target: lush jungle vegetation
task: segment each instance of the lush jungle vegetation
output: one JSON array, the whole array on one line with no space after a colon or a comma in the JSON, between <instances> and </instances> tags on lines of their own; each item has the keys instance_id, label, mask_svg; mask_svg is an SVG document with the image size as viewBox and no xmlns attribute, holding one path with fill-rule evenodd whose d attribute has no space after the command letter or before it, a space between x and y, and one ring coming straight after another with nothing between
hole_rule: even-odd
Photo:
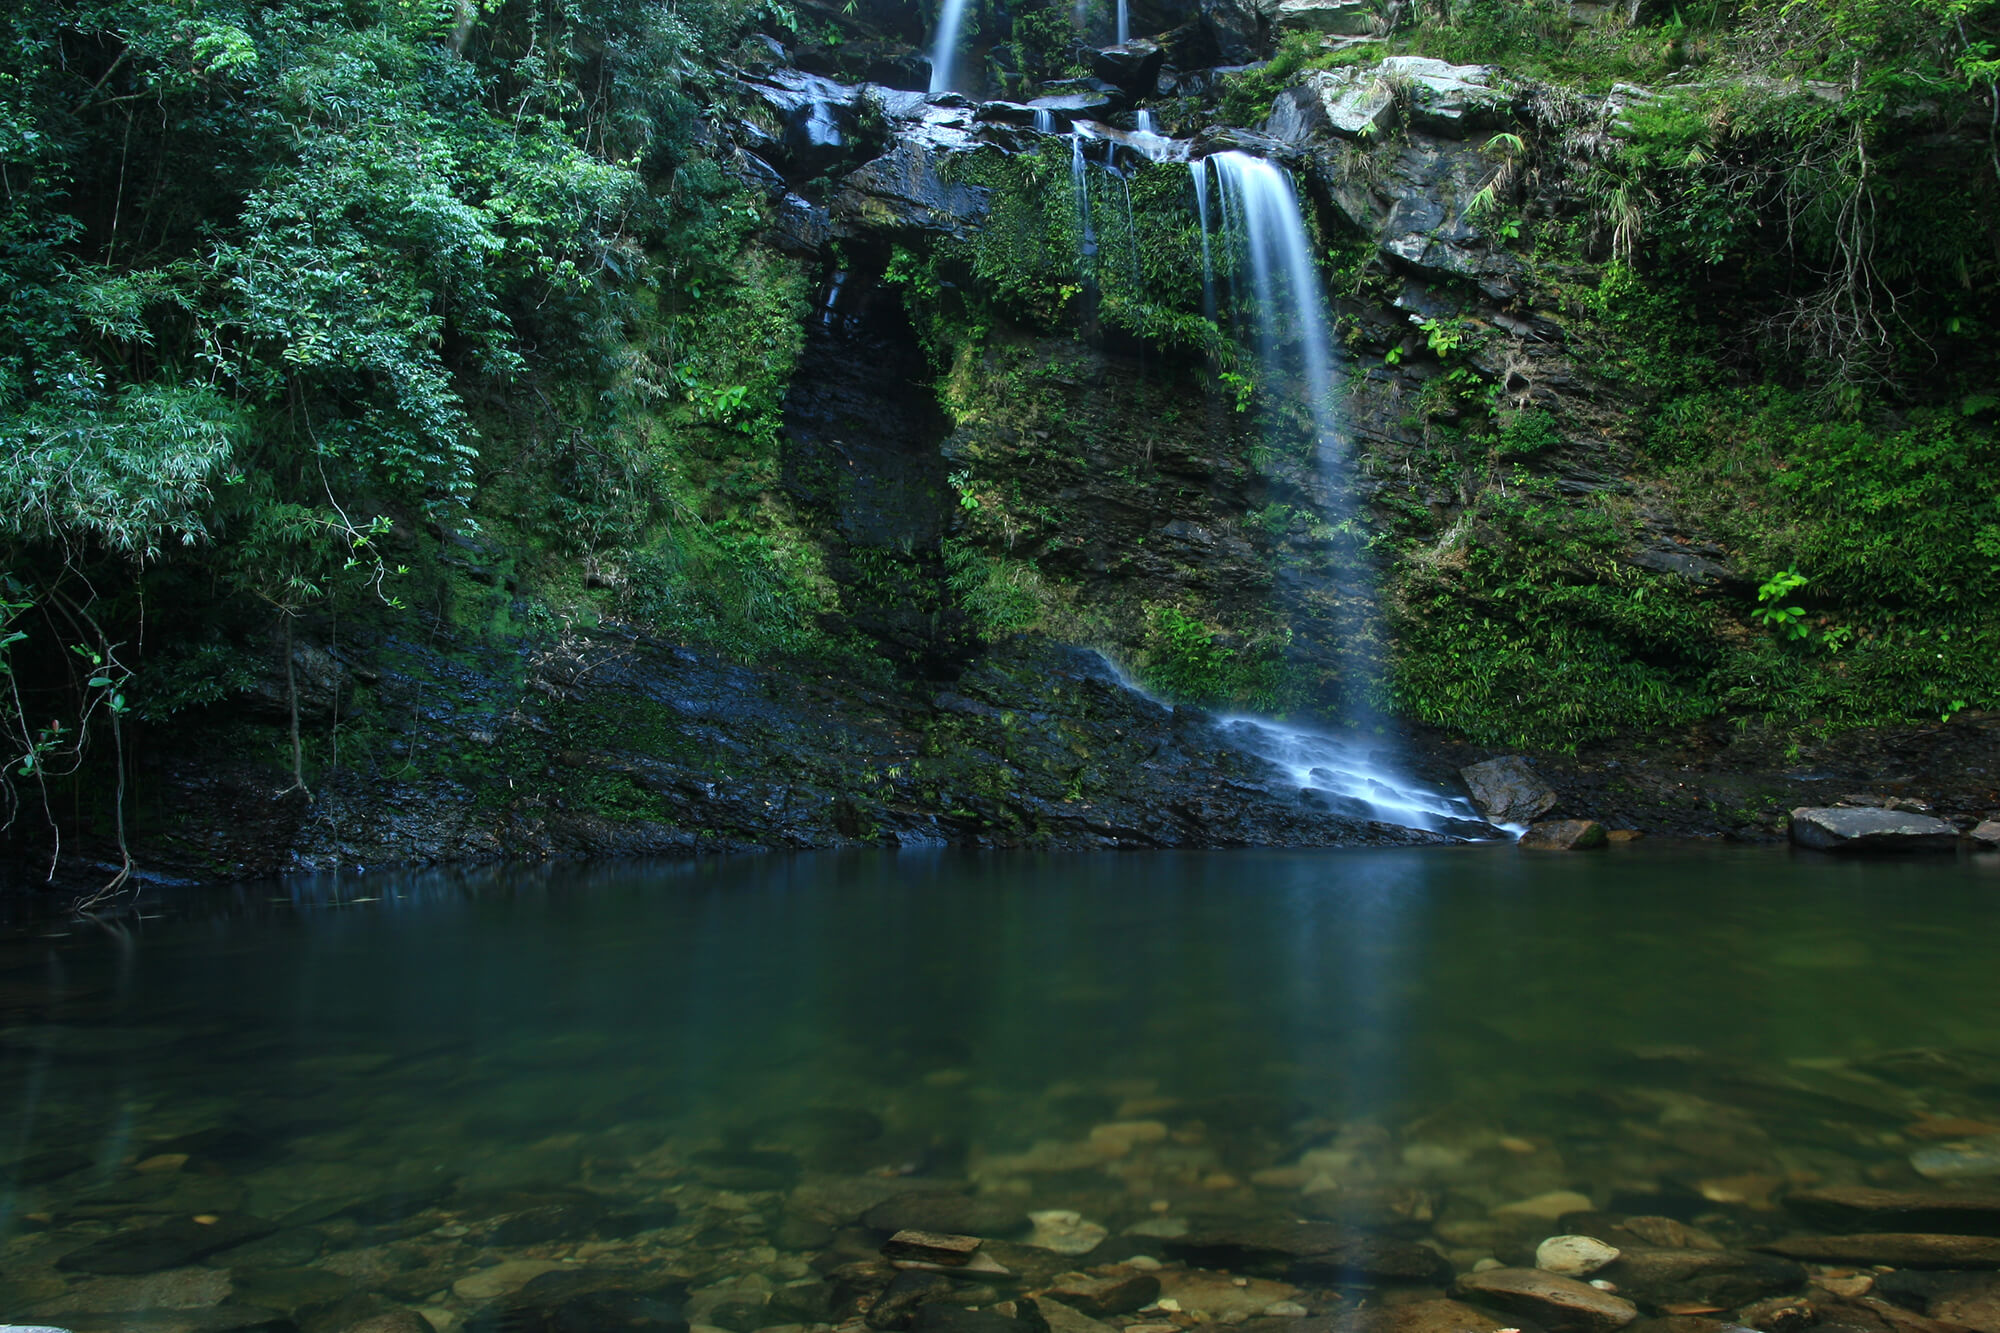
<instances>
[{"instance_id":1,"label":"lush jungle vegetation","mask_svg":"<svg viewBox=\"0 0 2000 1333\"><path fill-rule=\"evenodd\" d=\"M781 494L779 420L809 301L806 265L760 242L768 205L724 171L717 135L731 96L719 69L760 32L828 44L880 32L865 10L712 0L52 0L10 11L0 93L0 650L10 801L95 756L116 773L131 732L231 697L290 652L299 628L427 613L473 635L548 636L607 614L731 652L837 658L866 674L890 669L842 620L817 535ZM1560 3L1424 0L1383 6L1389 48L1502 65L1536 84L1533 133L1516 138L1485 207L1602 371L1643 405L1638 466L1727 541L1760 593L1742 606L1642 578L1615 560L1632 520L1612 501L1572 504L1535 480L1534 463L1570 426L1516 410L1475 375L1426 437L1481 480L1467 487L1460 545L1418 519L1375 534L1391 611L1389 709L1485 739L1557 744L1723 716L1821 728L2000 705L2000 359L2000 7L1991 0L1644 0L1580 25ZM950 386L950 344L1022 327L1077 335L1073 285L1014 228L963 247L897 256L892 268ZM1299 704L1271 650L1186 607L1143 608L1157 681L1188 698ZM1101 308L1116 333L1229 370L1229 352L1186 269L1165 262ZM1080 69L1061 5L980 6L995 87ZM1056 624L1009 536L1005 550L953 552L952 593L990 634ZM1248 125L1303 71L1380 56L1297 39L1221 88L1220 115ZM1188 230L1175 189L1141 180L1133 226ZM1620 82L1646 85L1610 135L1582 114ZM1364 296L1374 275L1328 231L1328 274ZM526 599L464 597L467 570L484 586L530 582ZM1065 195L1062 157L1030 163L1050 200ZM293 727L288 762L303 782L310 748ZM1448 360L1459 344L1433 335L1412 354ZM1162 107L1188 130L1213 111Z\"/></svg>"}]
</instances>

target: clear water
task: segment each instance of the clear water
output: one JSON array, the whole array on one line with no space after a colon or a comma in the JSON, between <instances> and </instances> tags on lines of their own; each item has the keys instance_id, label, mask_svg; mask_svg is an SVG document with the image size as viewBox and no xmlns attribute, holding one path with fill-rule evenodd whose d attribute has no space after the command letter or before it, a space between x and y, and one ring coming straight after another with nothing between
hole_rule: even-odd
<instances>
[{"instance_id":1,"label":"clear water","mask_svg":"<svg viewBox=\"0 0 2000 1333\"><path fill-rule=\"evenodd\" d=\"M727 1327L801 1322L770 1294L813 1283L860 1206L910 1186L956 1188L1026 1210L1069 1209L1112 1235L1216 1216L1293 1217L1388 1190L1427 1192L1435 1242L1463 1266L1492 1251L1488 1209L1551 1189L1580 1190L1598 1204L1650 1191L1758 1224L1729 1198L1807 1181L1914 1180L1904 1126L1924 1115L2000 1120L2000 858L1870 865L1756 851L1638 845L1601 854L1533 855L1507 845L1373 852L1070 855L873 854L380 875L174 896L115 929L25 924L0 948L0 1316L84 1329L140 1327L131 1309L180 1299L204 1311L144 1327L222 1327L215 1309L280 1308L319 1282L357 1299L424 1308L440 1328L475 1318L497 1298L453 1285L511 1260L677 1273L701 1301L742 1292ZM53 1266L84 1244L192 1215L265 1218L277 1234L175 1271L211 1286L169 1297L159 1277L86 1277ZM525 1198L571 1198L580 1189L629 1221L510 1239L486 1220ZM1160 1134L1110 1156L1103 1125L1157 1125Z\"/></svg>"}]
</instances>

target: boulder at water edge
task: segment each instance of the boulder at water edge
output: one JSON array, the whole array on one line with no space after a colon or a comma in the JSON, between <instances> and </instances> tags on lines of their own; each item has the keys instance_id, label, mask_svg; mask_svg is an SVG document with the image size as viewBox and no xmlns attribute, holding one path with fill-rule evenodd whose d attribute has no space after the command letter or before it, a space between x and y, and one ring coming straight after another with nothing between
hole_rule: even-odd
<instances>
[{"instance_id":1,"label":"boulder at water edge","mask_svg":"<svg viewBox=\"0 0 2000 1333\"><path fill-rule=\"evenodd\" d=\"M1861 807L1794 808L1790 818L1790 839L1800 846L1843 854L1940 851L1953 851L1957 841L1956 828L1940 819L1910 812Z\"/></svg>"},{"instance_id":2,"label":"boulder at water edge","mask_svg":"<svg viewBox=\"0 0 2000 1333\"><path fill-rule=\"evenodd\" d=\"M1557 794L1521 756L1503 756L1465 767L1459 771L1474 802L1489 819L1501 822L1525 822L1533 820L1550 810L1557 802Z\"/></svg>"},{"instance_id":3,"label":"boulder at water edge","mask_svg":"<svg viewBox=\"0 0 2000 1333\"><path fill-rule=\"evenodd\" d=\"M2000 820L1986 819L1976 826L1969 835L1975 850L1982 851L2000 851Z\"/></svg>"},{"instance_id":4,"label":"boulder at water edge","mask_svg":"<svg viewBox=\"0 0 2000 1333\"><path fill-rule=\"evenodd\" d=\"M1533 824L1519 841L1519 847L1536 850L1586 850L1604 847L1607 842L1607 833L1602 824L1591 820L1560 820Z\"/></svg>"}]
</instances>

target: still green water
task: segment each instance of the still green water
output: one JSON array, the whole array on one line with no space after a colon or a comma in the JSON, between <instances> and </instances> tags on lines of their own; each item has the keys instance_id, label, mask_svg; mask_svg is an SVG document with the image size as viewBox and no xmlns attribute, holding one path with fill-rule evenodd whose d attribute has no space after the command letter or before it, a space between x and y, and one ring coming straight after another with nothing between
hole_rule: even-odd
<instances>
[{"instance_id":1,"label":"still green water","mask_svg":"<svg viewBox=\"0 0 2000 1333\"><path fill-rule=\"evenodd\" d=\"M749 1290L728 1327L814 1322L770 1295L817 1277L867 1204L906 1189L952 1189L1019 1210L1080 1213L1043 1226L1132 1247L1204 1217L1385 1217L1466 1264L1508 1243L1491 1210L1551 1190L1679 1217L1735 1208L1747 1227L1788 1184L1915 1179L1907 1126L1926 1117L2000 1121L2000 858L1865 864L1754 850L1638 846L1600 854L1535 856L1504 847L1362 852L1079 855L860 854L355 876L150 897L142 917L107 926L22 925L0 955L0 1316L119 1328L128 1308L184 1299L186 1327L223 1327L216 1310L296 1315L334 1297L423 1308L435 1326L478 1317L495 1297L459 1281L507 1260L663 1268L701 1292ZM59 1267L65 1254L184 1217L252 1218L245 1246L168 1259L174 1273L225 1269L237 1285L169 1299L138 1257L112 1277ZM503 1230L500 1220L538 1207L547 1225Z\"/></svg>"}]
</instances>

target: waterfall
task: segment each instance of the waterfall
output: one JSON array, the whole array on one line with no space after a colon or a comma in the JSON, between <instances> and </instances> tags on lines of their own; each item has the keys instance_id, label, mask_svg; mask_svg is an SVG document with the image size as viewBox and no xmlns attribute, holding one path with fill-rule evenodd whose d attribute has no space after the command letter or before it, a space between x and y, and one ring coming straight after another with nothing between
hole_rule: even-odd
<instances>
[{"instance_id":1,"label":"waterfall","mask_svg":"<svg viewBox=\"0 0 2000 1333\"><path fill-rule=\"evenodd\" d=\"M1277 379L1295 374L1303 386L1314 433L1315 453L1323 469L1336 460L1339 447L1332 396L1331 337L1321 285L1292 184L1282 169L1269 161L1236 150L1209 157L1215 168L1225 227L1236 233L1248 254L1259 356L1267 374ZM1286 346L1288 332L1297 352Z\"/></svg>"},{"instance_id":2,"label":"waterfall","mask_svg":"<svg viewBox=\"0 0 2000 1333\"><path fill-rule=\"evenodd\" d=\"M1365 558L1351 524L1350 466L1335 396L1335 349L1325 296L1292 182L1279 165L1237 150L1211 156L1231 295L1230 311L1239 328L1252 333L1266 392L1301 398L1322 500L1318 506L1330 569L1325 587L1331 645L1340 663L1342 713L1356 722L1368 718L1373 687L1369 647L1374 637L1373 594Z\"/></svg>"},{"instance_id":3,"label":"waterfall","mask_svg":"<svg viewBox=\"0 0 2000 1333\"><path fill-rule=\"evenodd\" d=\"M1136 114L1136 124L1137 132L1142 134L1153 135L1157 134L1152 113L1146 109L1141 109Z\"/></svg>"},{"instance_id":4,"label":"waterfall","mask_svg":"<svg viewBox=\"0 0 2000 1333\"><path fill-rule=\"evenodd\" d=\"M1116 12L1117 16L1117 42L1122 45L1130 40L1128 5L1128 0L1117 0Z\"/></svg>"},{"instance_id":5,"label":"waterfall","mask_svg":"<svg viewBox=\"0 0 2000 1333\"><path fill-rule=\"evenodd\" d=\"M1055 133L1055 124L1053 112L1046 108L1036 108L1033 113L1033 127L1036 131L1047 134Z\"/></svg>"},{"instance_id":6,"label":"waterfall","mask_svg":"<svg viewBox=\"0 0 2000 1333\"><path fill-rule=\"evenodd\" d=\"M943 0L931 60L931 74L928 92L935 94L950 90L959 31L967 0Z\"/></svg>"}]
</instances>

